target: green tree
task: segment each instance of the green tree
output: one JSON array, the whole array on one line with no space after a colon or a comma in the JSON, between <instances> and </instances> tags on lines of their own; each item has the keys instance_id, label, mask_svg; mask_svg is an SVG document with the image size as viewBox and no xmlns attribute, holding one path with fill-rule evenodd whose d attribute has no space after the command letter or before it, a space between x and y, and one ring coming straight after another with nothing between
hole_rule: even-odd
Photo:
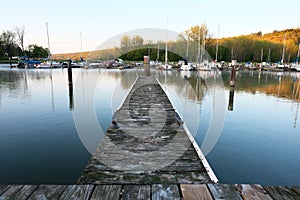
<instances>
[{"instance_id":1,"label":"green tree","mask_svg":"<svg viewBox=\"0 0 300 200\"><path fill-rule=\"evenodd\" d=\"M185 34L191 41L198 42L200 38L200 44L203 44L203 39L205 40L209 40L211 37L211 35L210 35L207 27L206 24L201 24L203 25L198 25L190 27L189 29L185 31Z\"/></svg>"},{"instance_id":2,"label":"green tree","mask_svg":"<svg viewBox=\"0 0 300 200\"><path fill-rule=\"evenodd\" d=\"M25 51L27 56L29 57L38 59L39 58L47 58L48 56L48 52L49 52L47 48L44 48L35 44L30 44L32 45L29 45L27 49L29 50Z\"/></svg>"},{"instance_id":3,"label":"green tree","mask_svg":"<svg viewBox=\"0 0 300 200\"><path fill-rule=\"evenodd\" d=\"M0 37L0 58L2 58L2 60L5 56L5 51L4 47L3 42Z\"/></svg>"},{"instance_id":4,"label":"green tree","mask_svg":"<svg viewBox=\"0 0 300 200\"><path fill-rule=\"evenodd\" d=\"M11 60L13 56L13 49L17 46L16 43L15 38L15 34L14 32L10 30L7 30L3 32L0 37L1 43L3 44L4 50L10 61L10 66L12 65Z\"/></svg>"}]
</instances>

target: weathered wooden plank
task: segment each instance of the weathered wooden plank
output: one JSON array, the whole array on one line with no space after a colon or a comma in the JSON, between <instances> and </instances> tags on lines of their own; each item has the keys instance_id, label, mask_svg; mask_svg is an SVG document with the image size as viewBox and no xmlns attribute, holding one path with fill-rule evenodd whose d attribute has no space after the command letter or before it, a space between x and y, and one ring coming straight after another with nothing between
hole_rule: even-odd
<instances>
[{"instance_id":1,"label":"weathered wooden plank","mask_svg":"<svg viewBox=\"0 0 300 200\"><path fill-rule=\"evenodd\" d=\"M180 183L178 184L189 183L187 184L196 183L198 184L203 183L210 183L207 173L191 172L175 172L177 171L169 172L161 172L163 173L149 171L143 172L137 173L139 172L115 171L107 171L103 172L92 171L84 173L86 174L79 180L83 183L94 184L143 184L164 183L175 184Z\"/></svg>"},{"instance_id":2,"label":"weathered wooden plank","mask_svg":"<svg viewBox=\"0 0 300 200\"><path fill-rule=\"evenodd\" d=\"M67 199L78 200L82 200L89 199L89 198L91 195L92 191L94 187L93 185L70 185L66 187L66 188L62 194L59 199L63 199L61 200Z\"/></svg>"},{"instance_id":3,"label":"weathered wooden plank","mask_svg":"<svg viewBox=\"0 0 300 200\"><path fill-rule=\"evenodd\" d=\"M208 184L208 187L212 195L215 200L220 199L227 199L236 200L240 200L242 199L240 195L236 189L235 189L234 185L220 184Z\"/></svg>"},{"instance_id":4,"label":"weathered wooden plank","mask_svg":"<svg viewBox=\"0 0 300 200\"><path fill-rule=\"evenodd\" d=\"M182 192L183 198L185 200L211 200L213 199L206 185L204 184L197 185L187 184L181 184L180 187Z\"/></svg>"},{"instance_id":5,"label":"weathered wooden plank","mask_svg":"<svg viewBox=\"0 0 300 200\"><path fill-rule=\"evenodd\" d=\"M129 93L120 109L115 112L113 119L117 124L116 126L111 126L106 132L105 138L102 140L78 181L79 184L140 184L145 185L159 183L179 184L186 183L211 183L210 178L191 142L183 126L178 123L178 115L169 100L165 93L154 77L142 77L137 80Z\"/></svg>"},{"instance_id":6,"label":"weathered wooden plank","mask_svg":"<svg viewBox=\"0 0 300 200\"><path fill-rule=\"evenodd\" d=\"M180 200L180 195L178 187L178 185L162 184L156 184L152 185L152 200Z\"/></svg>"},{"instance_id":7,"label":"weathered wooden plank","mask_svg":"<svg viewBox=\"0 0 300 200\"><path fill-rule=\"evenodd\" d=\"M12 199L11 197L23 187L25 185L12 185L3 193L2 193L0 198L1 200Z\"/></svg>"},{"instance_id":8,"label":"weathered wooden plank","mask_svg":"<svg viewBox=\"0 0 300 200\"><path fill-rule=\"evenodd\" d=\"M11 185L0 185L0 195L6 191L6 189L7 191L10 186Z\"/></svg>"},{"instance_id":9,"label":"weathered wooden plank","mask_svg":"<svg viewBox=\"0 0 300 200\"><path fill-rule=\"evenodd\" d=\"M240 193L244 200L245 199L252 199L254 200L259 199L266 200L270 200L272 199L270 196L263 187L257 184L250 184L252 185L246 184L235 184L235 187L239 193Z\"/></svg>"},{"instance_id":10,"label":"weathered wooden plank","mask_svg":"<svg viewBox=\"0 0 300 200\"><path fill-rule=\"evenodd\" d=\"M297 186L293 186L291 189L295 192L300 196L300 186L299 185Z\"/></svg>"},{"instance_id":11,"label":"weathered wooden plank","mask_svg":"<svg viewBox=\"0 0 300 200\"><path fill-rule=\"evenodd\" d=\"M121 199L124 200L131 200L133 199L138 200L140 199L147 200L145 199L150 200L150 186L148 185L125 185L123 189Z\"/></svg>"},{"instance_id":12,"label":"weathered wooden plank","mask_svg":"<svg viewBox=\"0 0 300 200\"><path fill-rule=\"evenodd\" d=\"M263 186L264 189L269 193L271 197L277 200L287 200L285 199L294 200L299 200L300 198L300 196L296 193L289 189L288 187L284 186Z\"/></svg>"},{"instance_id":13,"label":"weathered wooden plank","mask_svg":"<svg viewBox=\"0 0 300 200\"><path fill-rule=\"evenodd\" d=\"M34 191L38 186L36 185L24 185L24 187L23 187L18 191L11 196L11 199L23 200L28 199L28 198Z\"/></svg>"},{"instance_id":14,"label":"weathered wooden plank","mask_svg":"<svg viewBox=\"0 0 300 200\"><path fill-rule=\"evenodd\" d=\"M121 185L97 185L95 187L90 200L99 200L97 199L105 200L109 200L120 199L120 194L122 187Z\"/></svg>"},{"instance_id":15,"label":"weathered wooden plank","mask_svg":"<svg viewBox=\"0 0 300 200\"><path fill-rule=\"evenodd\" d=\"M37 189L31 194L28 200L43 199L43 200L58 199L61 195L64 190L67 186L65 185L39 185Z\"/></svg>"}]
</instances>

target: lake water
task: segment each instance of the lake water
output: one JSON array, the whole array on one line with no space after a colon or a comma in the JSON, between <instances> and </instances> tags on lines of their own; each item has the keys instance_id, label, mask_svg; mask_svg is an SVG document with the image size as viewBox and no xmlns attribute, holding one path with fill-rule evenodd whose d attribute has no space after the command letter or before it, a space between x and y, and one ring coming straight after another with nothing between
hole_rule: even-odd
<instances>
[{"instance_id":1,"label":"lake water","mask_svg":"<svg viewBox=\"0 0 300 200\"><path fill-rule=\"evenodd\" d=\"M229 86L230 73L226 71L222 72L185 72L152 70L151 75L156 77L159 81L205 154L207 159L215 173L221 183L250 183L290 185L300 185L300 153L299 149L300 141L300 115L298 111L300 102L300 73L266 72L251 71L237 72L236 77L236 84L234 89ZM104 133L110 123L114 112L120 105L138 75L144 75L144 70L135 70L73 69L73 83L69 86L67 70L58 69L36 70L11 69L0 65L0 184L24 183L31 184L43 183L48 184L71 184L76 182L90 158L92 152L99 141L95 126Z\"/></svg>"}]
</instances>

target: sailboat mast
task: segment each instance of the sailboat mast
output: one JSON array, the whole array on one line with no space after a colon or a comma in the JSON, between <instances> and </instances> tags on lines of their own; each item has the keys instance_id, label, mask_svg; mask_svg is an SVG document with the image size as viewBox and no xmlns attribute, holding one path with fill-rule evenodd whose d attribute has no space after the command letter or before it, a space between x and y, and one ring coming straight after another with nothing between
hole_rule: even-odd
<instances>
[{"instance_id":1,"label":"sailboat mast","mask_svg":"<svg viewBox=\"0 0 300 200\"><path fill-rule=\"evenodd\" d=\"M270 59L271 51L269 47L268 58L268 63L272 62L271 61L271 57Z\"/></svg>"},{"instance_id":2,"label":"sailboat mast","mask_svg":"<svg viewBox=\"0 0 300 200\"><path fill-rule=\"evenodd\" d=\"M201 40L200 31L200 26L198 26L198 58L197 59L198 63L200 63L202 59L202 51L200 54L200 38Z\"/></svg>"},{"instance_id":3,"label":"sailboat mast","mask_svg":"<svg viewBox=\"0 0 300 200\"><path fill-rule=\"evenodd\" d=\"M168 55L168 51L167 47L168 49L167 43L166 41L165 48L165 64L167 64L167 60L168 58L167 59Z\"/></svg>"},{"instance_id":4,"label":"sailboat mast","mask_svg":"<svg viewBox=\"0 0 300 200\"><path fill-rule=\"evenodd\" d=\"M218 26L218 33L217 40L216 49L216 53L215 62L219 61L218 60L218 51L219 37L219 32L220 26Z\"/></svg>"},{"instance_id":5,"label":"sailboat mast","mask_svg":"<svg viewBox=\"0 0 300 200\"><path fill-rule=\"evenodd\" d=\"M47 35L48 43L48 52L49 50L48 54L49 60L51 56L50 45L49 37L48 26L48 22L46 22Z\"/></svg>"},{"instance_id":6,"label":"sailboat mast","mask_svg":"<svg viewBox=\"0 0 300 200\"><path fill-rule=\"evenodd\" d=\"M167 65L168 55L168 49L167 45L168 37L168 16L167 18L167 23L166 38L166 42L165 46L166 44L165 49L165 65Z\"/></svg>"},{"instance_id":7,"label":"sailboat mast","mask_svg":"<svg viewBox=\"0 0 300 200\"><path fill-rule=\"evenodd\" d=\"M188 61L189 48L189 37L187 35L187 40L186 53L186 58Z\"/></svg>"},{"instance_id":8,"label":"sailboat mast","mask_svg":"<svg viewBox=\"0 0 300 200\"><path fill-rule=\"evenodd\" d=\"M82 60L82 35L80 31L80 35L81 45L81 52L80 57Z\"/></svg>"},{"instance_id":9,"label":"sailboat mast","mask_svg":"<svg viewBox=\"0 0 300 200\"><path fill-rule=\"evenodd\" d=\"M205 44L206 46L205 39L206 41L205 35L205 31L203 28L202 33L202 40L201 55L201 62L203 62L204 58L203 58L205 54Z\"/></svg>"},{"instance_id":10,"label":"sailboat mast","mask_svg":"<svg viewBox=\"0 0 300 200\"><path fill-rule=\"evenodd\" d=\"M159 41L158 43L158 47L157 54L157 58L156 60L158 63L159 59Z\"/></svg>"},{"instance_id":11,"label":"sailboat mast","mask_svg":"<svg viewBox=\"0 0 300 200\"><path fill-rule=\"evenodd\" d=\"M284 38L284 42L282 54L281 64L283 64L285 55L285 51L286 39L286 34L285 32Z\"/></svg>"},{"instance_id":12,"label":"sailboat mast","mask_svg":"<svg viewBox=\"0 0 300 200\"><path fill-rule=\"evenodd\" d=\"M263 48L261 48L261 64L263 61L263 55L264 51L263 53Z\"/></svg>"},{"instance_id":13,"label":"sailboat mast","mask_svg":"<svg viewBox=\"0 0 300 200\"><path fill-rule=\"evenodd\" d=\"M300 43L299 46L296 60L296 64L298 65L299 61L300 47Z\"/></svg>"}]
</instances>

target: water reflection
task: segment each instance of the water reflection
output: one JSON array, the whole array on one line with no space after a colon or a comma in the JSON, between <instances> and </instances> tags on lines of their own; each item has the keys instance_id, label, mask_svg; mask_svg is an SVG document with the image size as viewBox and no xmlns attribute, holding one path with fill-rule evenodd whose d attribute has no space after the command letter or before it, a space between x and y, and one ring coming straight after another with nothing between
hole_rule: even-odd
<instances>
[{"instance_id":1,"label":"water reflection","mask_svg":"<svg viewBox=\"0 0 300 200\"><path fill-rule=\"evenodd\" d=\"M150 65L149 64L145 64L144 67L144 75L146 76L150 76Z\"/></svg>"},{"instance_id":2,"label":"water reflection","mask_svg":"<svg viewBox=\"0 0 300 200\"><path fill-rule=\"evenodd\" d=\"M234 88L232 85L230 88L229 94L229 98L228 111L233 111L234 96Z\"/></svg>"},{"instance_id":3,"label":"water reflection","mask_svg":"<svg viewBox=\"0 0 300 200\"><path fill-rule=\"evenodd\" d=\"M185 122L200 146L208 152L208 160L222 183L232 183L241 182L246 183L279 184L289 185L299 183L300 153L298 149L300 138L299 131L300 73L243 71L236 71L234 91L230 86L230 72L187 72L150 70L150 75L157 78L168 95L176 108L182 115ZM72 85L69 85L67 70L56 69L48 70L28 70L0 69L0 163L5 163L0 166L0 180L4 183L75 183L91 156L83 144L81 137L92 133L99 137L99 129L83 128L81 136L77 135L79 131L74 121L74 113L79 113L86 126L92 123L98 123L104 133L111 122L113 113L120 105L137 76L149 74L149 71L133 69L129 70L74 69L72 75ZM210 127L216 127L221 121L212 122L212 118L222 106L234 112L227 112L226 123L216 144L208 143L207 133ZM225 92L225 101L221 100L221 91ZM92 140L95 149L98 144L97 140ZM93 122L90 117L91 113L96 116ZM52 175L53 170L57 171L57 175ZM218 78L222 78L223 83L218 82ZM213 150L208 147L214 145Z\"/></svg>"},{"instance_id":4,"label":"water reflection","mask_svg":"<svg viewBox=\"0 0 300 200\"><path fill-rule=\"evenodd\" d=\"M300 73L294 72L264 72L266 71L261 72L253 71L245 72L237 71L235 79L235 91L240 91L249 92L253 94L258 93L256 92L264 93L268 95L272 95L280 98L287 99L295 101L299 101L300 99L299 91L300 79ZM230 72L223 72L222 76L226 88L230 88L229 83Z\"/></svg>"},{"instance_id":5,"label":"water reflection","mask_svg":"<svg viewBox=\"0 0 300 200\"><path fill-rule=\"evenodd\" d=\"M32 81L38 81L45 80L48 73L46 72L35 72L28 70L1 70L0 73L0 96L2 97L9 98L13 98L30 99L31 95L31 89L28 85L32 83Z\"/></svg>"}]
</instances>

